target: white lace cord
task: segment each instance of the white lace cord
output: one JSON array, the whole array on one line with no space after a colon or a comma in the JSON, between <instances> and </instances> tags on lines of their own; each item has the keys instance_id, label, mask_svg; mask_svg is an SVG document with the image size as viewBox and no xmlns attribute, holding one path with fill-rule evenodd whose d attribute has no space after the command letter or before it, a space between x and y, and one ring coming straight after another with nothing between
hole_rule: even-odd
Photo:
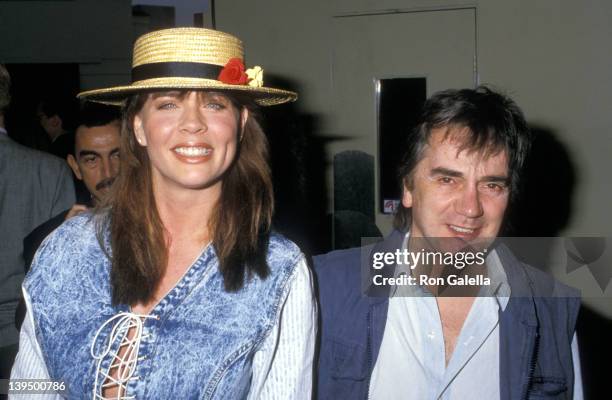
<instances>
[{"instance_id":1,"label":"white lace cord","mask_svg":"<svg viewBox=\"0 0 612 400\"><path fill-rule=\"evenodd\" d=\"M124 400L135 398L132 396L125 396L127 385L130 379L138 379L133 376L137 364L140 342L145 336L142 335L143 327L143 319L148 318L157 318L156 316L150 315L142 315L126 312L122 312L110 318L99 328L94 337L91 347L90 352L93 358L97 360L96 373L93 394L93 399L108 399L102 395L105 388L115 386L117 386L117 396L113 399ZM98 354L95 353L95 348L101 333L107 326L114 323L114 325L106 343ZM110 352L113 344L120 337L121 339L116 354L112 354L113 358L107 370L102 371L102 362ZM111 376L110 371L115 368L117 369L117 378ZM132 339L129 338L129 332L133 327L135 331ZM127 349L120 358L119 353L127 345Z\"/></svg>"}]
</instances>

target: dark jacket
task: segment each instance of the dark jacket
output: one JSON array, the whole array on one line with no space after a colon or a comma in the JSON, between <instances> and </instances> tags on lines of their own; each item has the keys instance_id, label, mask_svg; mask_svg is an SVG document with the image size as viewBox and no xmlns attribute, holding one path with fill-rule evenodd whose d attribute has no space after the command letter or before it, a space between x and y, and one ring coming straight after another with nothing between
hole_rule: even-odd
<instances>
[{"instance_id":1,"label":"dark jacket","mask_svg":"<svg viewBox=\"0 0 612 400\"><path fill-rule=\"evenodd\" d=\"M25 263L25 271L27 274L35 254L44 239L52 232L63 223L70 209L68 209L48 220L37 227L24 238L23 243L23 249L24 247L23 255Z\"/></svg>"},{"instance_id":2,"label":"dark jacket","mask_svg":"<svg viewBox=\"0 0 612 400\"><path fill-rule=\"evenodd\" d=\"M41 244L47 236L63 223L70 209L68 209L43 223L37 227L24 238L23 243L23 256L25 263L25 271L26 275L29 270L35 254ZM23 297L21 297L18 304L15 314L15 325L19 331L20 330L26 313L26 306Z\"/></svg>"},{"instance_id":3,"label":"dark jacket","mask_svg":"<svg viewBox=\"0 0 612 400\"><path fill-rule=\"evenodd\" d=\"M505 271L512 293L505 310L500 312L500 392L502 400L536 398L572 399L574 380L571 347L580 302L578 292L555 281L543 272L519 262L503 244L496 249ZM401 247L404 234L396 231L383 241L373 246L336 251L314 258L314 265L319 289L321 330L318 382L318 400L367 399L371 374L381 345L387 317L388 303L388 288L377 288L378 293L362 291L362 274L367 275L372 268L361 268L363 258L368 263L372 253L383 251L390 252Z\"/></svg>"}]
</instances>

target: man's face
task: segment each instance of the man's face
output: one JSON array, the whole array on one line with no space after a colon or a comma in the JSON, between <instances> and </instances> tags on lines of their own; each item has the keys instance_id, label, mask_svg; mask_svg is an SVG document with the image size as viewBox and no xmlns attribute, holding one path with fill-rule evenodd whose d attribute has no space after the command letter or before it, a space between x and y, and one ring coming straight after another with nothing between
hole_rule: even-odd
<instances>
[{"instance_id":1,"label":"man's face","mask_svg":"<svg viewBox=\"0 0 612 400\"><path fill-rule=\"evenodd\" d=\"M509 176L507 155L505 151L494 154L466 149L460 150L463 143L462 139L470 132L461 128L443 127L433 130L423 157L413 171L410 188L405 186L402 201L403 206L412 209L411 236L436 238L445 237L457 238L470 242L480 239L496 237L500 230L509 199Z\"/></svg>"},{"instance_id":2,"label":"man's face","mask_svg":"<svg viewBox=\"0 0 612 400\"><path fill-rule=\"evenodd\" d=\"M91 127L79 126L76 132L75 143L75 151L76 157L69 155L68 162L78 179L83 180L85 185L92 195L96 203L111 186L119 171L120 126L118 121L103 126Z\"/></svg>"},{"instance_id":3,"label":"man's face","mask_svg":"<svg viewBox=\"0 0 612 400\"><path fill-rule=\"evenodd\" d=\"M62 131L62 123L61 119L58 115L54 115L49 117L45 115L42 111L38 111L37 115L40 125L47 134L52 139L55 137L56 133Z\"/></svg>"}]
</instances>

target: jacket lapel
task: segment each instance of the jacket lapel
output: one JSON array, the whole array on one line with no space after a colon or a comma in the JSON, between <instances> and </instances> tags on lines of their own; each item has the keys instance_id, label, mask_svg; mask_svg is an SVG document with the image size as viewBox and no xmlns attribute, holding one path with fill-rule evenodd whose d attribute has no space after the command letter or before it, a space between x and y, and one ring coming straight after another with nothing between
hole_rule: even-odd
<instances>
[{"instance_id":1,"label":"jacket lapel","mask_svg":"<svg viewBox=\"0 0 612 400\"><path fill-rule=\"evenodd\" d=\"M538 320L530 282L521 264L505 245L501 245L496 249L506 273L511 290L511 296L505 310L500 312L500 395L502 400L510 400L526 398L532 376L534 371L538 348Z\"/></svg>"}]
</instances>

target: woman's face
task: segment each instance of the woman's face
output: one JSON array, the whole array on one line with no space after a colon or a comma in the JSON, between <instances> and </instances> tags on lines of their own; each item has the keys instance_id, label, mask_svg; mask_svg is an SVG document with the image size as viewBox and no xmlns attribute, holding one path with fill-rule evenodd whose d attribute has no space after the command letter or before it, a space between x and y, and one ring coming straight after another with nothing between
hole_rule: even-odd
<instances>
[{"instance_id":1,"label":"woman's face","mask_svg":"<svg viewBox=\"0 0 612 400\"><path fill-rule=\"evenodd\" d=\"M245 108L238 110L226 96L217 92L195 92L168 91L150 94L141 109L134 118L134 132L138 143L146 148L151 163L153 184L157 191L171 191L183 189L197 190L209 188L219 192L223 173L229 168L237 153L239 134L248 116L248 112Z\"/></svg>"}]
</instances>

